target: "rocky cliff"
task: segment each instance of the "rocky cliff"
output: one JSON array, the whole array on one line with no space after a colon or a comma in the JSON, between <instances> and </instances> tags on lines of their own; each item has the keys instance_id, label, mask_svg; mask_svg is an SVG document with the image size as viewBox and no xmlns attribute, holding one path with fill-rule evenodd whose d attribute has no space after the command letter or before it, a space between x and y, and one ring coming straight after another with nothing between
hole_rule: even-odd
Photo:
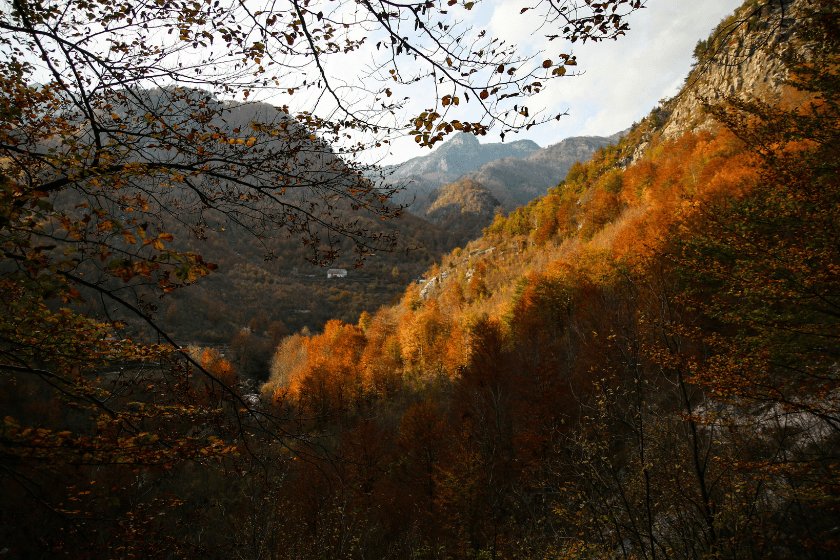
<instances>
[{"instance_id":1,"label":"rocky cliff","mask_svg":"<svg viewBox=\"0 0 840 560\"><path fill-rule=\"evenodd\" d=\"M634 163L643 157L655 136L665 140L675 138L687 131L700 130L716 126L703 111L703 100L714 103L730 96L752 96L772 101L782 96L788 76L783 60L795 48L797 36L803 21L802 12L809 0L778 0L771 2L759 2L747 0L733 15L723 20L706 40L700 40L695 51L695 64L679 94L656 108L646 120L647 127L642 131L627 163Z\"/></svg>"}]
</instances>

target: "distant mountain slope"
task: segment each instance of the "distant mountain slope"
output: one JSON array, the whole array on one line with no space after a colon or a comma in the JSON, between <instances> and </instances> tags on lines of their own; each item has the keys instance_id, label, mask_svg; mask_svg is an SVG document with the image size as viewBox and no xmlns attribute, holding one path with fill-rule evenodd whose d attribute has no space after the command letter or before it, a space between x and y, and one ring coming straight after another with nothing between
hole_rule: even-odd
<instances>
[{"instance_id":1,"label":"distant mountain slope","mask_svg":"<svg viewBox=\"0 0 840 560\"><path fill-rule=\"evenodd\" d=\"M528 204L532 200L545 194L548 189L555 186L564 178L576 161L583 162L589 160L598 149L614 142L614 137L585 136L568 138L558 143L534 152L525 159L507 158L494 161L467 175L471 179L480 183L497 197L506 211L512 210L519 206Z\"/></svg>"},{"instance_id":2,"label":"distant mountain slope","mask_svg":"<svg viewBox=\"0 0 840 560\"><path fill-rule=\"evenodd\" d=\"M483 228L491 224L497 211L501 206L497 198L481 184L470 179L464 179L460 181L444 186L434 192L432 197L434 201L425 216L427 220L447 231L462 236L466 239L473 239L481 236Z\"/></svg>"},{"instance_id":3,"label":"distant mountain slope","mask_svg":"<svg viewBox=\"0 0 840 560\"><path fill-rule=\"evenodd\" d=\"M393 198L394 202L407 205L411 211L422 216L434 202L432 192L444 185L456 182L466 173L475 171L487 163L504 158L524 158L540 150L539 145L529 139L507 143L493 143L483 144L472 134L457 134L433 152L413 158L393 168L387 181L403 188Z\"/></svg>"},{"instance_id":4,"label":"distant mountain slope","mask_svg":"<svg viewBox=\"0 0 840 560\"><path fill-rule=\"evenodd\" d=\"M176 291L166 299L157 320L163 330L182 343L226 344L248 327L257 341L268 344L262 335L272 323L281 331L296 332L306 328L317 333L329 319L356 320L363 311L371 312L388 303L444 253L472 238L459 237L407 211L399 219L381 220L358 209L356 201L345 195L348 186L364 186L357 176L353 161L276 107L263 103L237 103L215 99L210 93L195 90L188 93L204 102L212 117L210 124L231 137L258 134L250 127L254 121L266 124L283 124L282 132L260 141L263 150L248 157L271 159L274 166L288 164L288 183L273 185L284 188L284 194L271 193L272 198L285 204L340 216L345 223L354 222L354 230L377 238L399 229L398 243L389 254L387 244L367 255L363 268L356 268L353 236L331 236L323 228L318 230L320 242L306 245L303 232L290 233L278 228L250 229L263 216L261 201L252 201L253 214L239 213L234 218L207 207L208 199L219 205L226 184L209 176L190 183L202 189L200 196L193 188L175 184L162 187L149 205L159 204L160 230L174 234L172 249L201 255L218 266L216 272L194 285ZM166 117L166 125L176 129L191 119L189 104L173 99L172 90L157 88L135 92L143 104ZM339 251L333 266L350 272L342 278L327 278L327 269L309 264L317 249L329 249ZM148 161L163 162L179 157L157 147L143 152ZM84 199L70 199L76 192L67 190L60 194L67 199L61 206L72 208ZM121 220L132 217L115 203L111 214ZM267 363L261 368L244 368L246 375L258 376L267 372ZM234 152L220 152L231 162L250 163L251 159L238 159ZM137 107L128 105L114 109L124 116ZM267 176L254 173L248 179L265 180ZM378 207L389 201L373 200ZM155 185L142 185L150 191Z\"/></svg>"},{"instance_id":5,"label":"distant mountain slope","mask_svg":"<svg viewBox=\"0 0 840 560\"><path fill-rule=\"evenodd\" d=\"M426 214L435 203L437 188L467 178L480 183L496 197L504 210L509 211L543 194L562 180L576 161L588 161L597 149L615 142L623 132L606 137L596 136L572 137L545 148L526 140L503 144L482 144L472 134L459 134L444 144L435 152L409 160L392 171L388 181L403 187L394 199L395 202L408 205L411 211L421 216Z\"/></svg>"},{"instance_id":6,"label":"distant mountain slope","mask_svg":"<svg viewBox=\"0 0 840 560\"><path fill-rule=\"evenodd\" d=\"M465 173L471 172L492 161L507 157L524 158L539 150L539 145L530 140L523 140L507 143L495 143L481 144L477 137L470 133L457 134L435 151L423 156L413 158L400 165L392 177L396 179L417 176L439 179L442 183L452 182Z\"/></svg>"}]
</instances>

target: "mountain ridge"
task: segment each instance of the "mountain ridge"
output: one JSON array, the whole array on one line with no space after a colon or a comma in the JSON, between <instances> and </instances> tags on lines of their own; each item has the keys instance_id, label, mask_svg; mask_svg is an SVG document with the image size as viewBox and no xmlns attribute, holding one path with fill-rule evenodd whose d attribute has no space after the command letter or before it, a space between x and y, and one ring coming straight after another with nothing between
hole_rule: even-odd
<instances>
[{"instance_id":1,"label":"mountain ridge","mask_svg":"<svg viewBox=\"0 0 840 560\"><path fill-rule=\"evenodd\" d=\"M598 149L613 143L628 131L622 131L609 136L581 136L567 138L543 148L528 139L507 144L513 147L505 157L498 157L477 166L491 154L500 155L499 144L482 144L472 134L459 134L430 154L413 158L391 170L387 182L388 187L400 189L393 199L394 203L406 205L407 210L424 217L435 203L437 189L467 179L480 183L499 201L502 210L509 211L529 202L560 182L575 162L588 160ZM481 152L485 147L490 147L489 151Z\"/></svg>"}]
</instances>

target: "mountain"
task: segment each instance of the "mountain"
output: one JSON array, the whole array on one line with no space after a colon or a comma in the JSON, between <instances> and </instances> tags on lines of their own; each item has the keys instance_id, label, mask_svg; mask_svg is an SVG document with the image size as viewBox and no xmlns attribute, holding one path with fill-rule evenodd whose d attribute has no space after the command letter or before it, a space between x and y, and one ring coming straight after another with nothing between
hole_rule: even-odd
<instances>
[{"instance_id":1,"label":"mountain","mask_svg":"<svg viewBox=\"0 0 840 560\"><path fill-rule=\"evenodd\" d=\"M483 228L492 223L495 215L501 209L501 205L497 198L480 183L467 178L440 188L433 192L431 197L434 201L424 216L427 220L449 232L463 237L465 241L479 237Z\"/></svg>"},{"instance_id":2,"label":"mountain","mask_svg":"<svg viewBox=\"0 0 840 560\"><path fill-rule=\"evenodd\" d=\"M389 183L400 187L400 191L394 198L395 202L408 205L409 209L419 215L425 215L435 202L435 192L439 187L467 178L482 184L499 200L504 210L509 211L539 196L562 179L576 161L587 161L598 148L615 142L622 133L606 137L596 136L572 137L546 148L541 148L532 141L524 140L503 144L497 143L483 144L472 134L464 133L455 136L431 154L414 158L394 168L388 178Z\"/></svg>"},{"instance_id":3,"label":"mountain","mask_svg":"<svg viewBox=\"0 0 840 560\"><path fill-rule=\"evenodd\" d=\"M413 158L391 169L387 181L392 185L400 186L400 192L393 197L393 202L407 205L409 210L423 216L435 201L429 196L438 188L457 181L466 173L478 170L483 165L502 158L524 158L540 150L539 145L529 139L507 143L496 143L482 144L474 134L462 133L454 136L433 152L426 155Z\"/></svg>"},{"instance_id":4,"label":"mountain","mask_svg":"<svg viewBox=\"0 0 840 560\"><path fill-rule=\"evenodd\" d=\"M727 50L711 61L700 55L682 93L653 110L649 116L630 130L607 136L572 137L542 149L532 141L483 144L473 134L458 134L429 154L409 160L393 170L390 180L410 181L400 196L414 198L410 209L418 218L408 215L401 228L409 228L405 245L424 245L429 249L400 260L396 255L382 256L341 286L355 295L349 300L321 295L322 271L301 266L299 275L290 273L292 260L301 259L301 248L289 241L271 247L278 260L263 262L259 247L246 248L239 243L222 262L227 265L205 285L211 293L218 281L220 292L207 299L237 292L228 278L229 270L247 267L251 274L258 268L268 273L279 294L269 301L246 303L249 281L243 281L238 307L244 311L238 319L210 330L217 331L219 340L229 336L235 324L246 322L259 309L271 309L271 318L281 315L289 330L299 330L303 325L318 331L329 317L350 321L366 308L370 310L394 298L407 278L421 277L423 268L454 247L480 237L483 228L490 226L500 211L511 213L504 228L516 232L515 223L536 224L542 210L553 202L537 200L559 184L577 161L586 163L597 153L597 161L584 166L588 169L595 167L628 169L633 163L653 156L652 148L677 139L686 132L714 131L716 126L702 110L701 98L722 101L727 95L759 94L769 99L781 96L788 73L780 59L755 46L785 42L798 32L798 18L774 36L758 33L737 37L723 45ZM521 230L536 240L577 230L582 239L598 238L600 232L623 220L623 209L609 190L622 187L603 178L596 180L577 175L567 180L563 192L575 188L573 199L583 204L571 209L565 230L562 223L546 235L537 228ZM540 212L516 208L534 202ZM199 308L196 302L182 302L182 307ZM713 36L732 22L725 19ZM616 142L619 146L598 152L602 148ZM310 314L297 313L304 308L311 309ZM243 113L241 120L246 123L250 116ZM632 205L628 211L641 212ZM350 266L342 261L335 266ZM204 332L202 338L214 338ZM223 247L229 242L218 240ZM711 43L705 49L717 48ZM485 251L486 239L480 247Z\"/></svg>"},{"instance_id":5,"label":"mountain","mask_svg":"<svg viewBox=\"0 0 840 560\"><path fill-rule=\"evenodd\" d=\"M507 157L524 158L539 150L540 146L530 140L521 140L508 143L495 143L481 144L476 136L470 133L461 133L454 136L430 154L413 158L399 165L393 176L396 179L420 176L430 180L439 180L443 183L452 182L463 174L474 170L492 161Z\"/></svg>"},{"instance_id":6,"label":"mountain","mask_svg":"<svg viewBox=\"0 0 840 560\"><path fill-rule=\"evenodd\" d=\"M506 153L501 144L480 144L477 138L469 134L459 134L431 154L410 160L395 170L390 177L404 177L401 181L405 186L395 198L396 202L409 205L409 210L451 233L462 236L463 243L480 236L483 228L489 226L499 211L509 212L543 195L562 180L576 162L588 161L600 148L616 142L628 131L622 131L610 136L585 136L568 138L542 149L531 141L519 141L509 144L514 154L489 161L454 178L453 169L469 169L490 156Z\"/></svg>"},{"instance_id":7,"label":"mountain","mask_svg":"<svg viewBox=\"0 0 840 560\"><path fill-rule=\"evenodd\" d=\"M258 140L257 149L243 150L240 143L185 141L172 150L161 140L146 133L124 158L153 165L182 164L196 148L213 153L207 173L187 183L162 181L153 174L140 176L130 187L148 196L146 220L159 222L158 230L172 234L172 250L197 254L218 266L215 272L195 284L172 292L161 305L157 320L162 329L181 344L227 344L247 330L253 348L259 347L263 360L248 359L240 371L253 379L267 374L269 331L276 334L303 330L320 331L331 318L355 322L363 311L371 312L391 302L414 279L452 248L472 238L457 236L409 212L387 220L378 219L388 202L375 197L371 203L372 212L364 212L366 181L361 178L352 160L279 109L264 103L236 103L217 99L210 93L194 89L156 88L134 92L136 96L113 109L123 121L131 121L133 115L158 114L169 130L184 129L194 117L194 103L203 108L207 127L231 138L252 137ZM257 193L245 200L235 182L281 188L283 193L271 192L271 199L287 208L316 209L321 221L313 219L303 231L276 225L285 219ZM90 201L73 189L63 189L51 199L58 208L81 208ZM106 207L117 220L129 221L138 211L105 197L97 204ZM350 271L340 278L329 278L327 269L310 263L326 251L337 251L332 267ZM355 239L359 235L374 240L362 267L357 267ZM326 228L342 225L351 235L337 235ZM90 126L80 123L80 135L90 140ZM396 230L400 231L393 248L385 239ZM272 128L274 134L268 134L253 125L255 121ZM237 176L232 164L252 169ZM129 326L139 331L145 325L139 320ZM56 140L44 148L61 149Z\"/></svg>"},{"instance_id":8,"label":"mountain","mask_svg":"<svg viewBox=\"0 0 840 560\"><path fill-rule=\"evenodd\" d=\"M536 151L524 159L506 158L491 162L465 176L480 183L499 199L505 211L512 210L544 194L550 188L555 186L564 178L575 162L587 161L600 148L616 141L616 135L608 137L593 136L571 137L558 143Z\"/></svg>"}]
</instances>

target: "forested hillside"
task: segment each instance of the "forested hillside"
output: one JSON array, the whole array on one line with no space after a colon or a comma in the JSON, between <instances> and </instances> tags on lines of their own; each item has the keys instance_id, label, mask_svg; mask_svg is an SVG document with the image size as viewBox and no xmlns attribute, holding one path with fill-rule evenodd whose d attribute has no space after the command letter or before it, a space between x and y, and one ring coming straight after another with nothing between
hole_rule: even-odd
<instances>
[{"instance_id":1,"label":"forested hillside","mask_svg":"<svg viewBox=\"0 0 840 560\"><path fill-rule=\"evenodd\" d=\"M188 185L163 185L167 190L138 204L137 200L100 202L116 218L129 220L135 207L145 203L147 212L156 214L157 228L172 235L171 249L201 255L214 265L214 272L199 283L193 278L188 289L175 289L158 307L157 324L182 346L193 344L234 347L244 375L258 381L266 380L271 352L277 337L304 329L319 332L330 319L353 320L364 311L374 311L402 294L406 285L417 278L446 252L471 238L467 234L453 235L389 202L383 205L377 200L389 193L376 189L377 207L394 219L387 222L368 216L354 222L354 230L385 241L359 255L349 237L334 234L323 223L311 228L280 228L266 224L259 202L251 201L248 210L231 215L207 208L208 196L195 193L195 183L211 189L212 196L219 197L225 191L203 176ZM220 101L200 90L158 88L139 91L139 99L114 108L127 119L142 104L161 109L164 128L177 129L192 112L188 102L194 98L218 114L208 120L213 129L238 138L243 132L256 133L252 126L256 119L272 123L285 133L261 140L260 151L272 153L273 166L298 168L290 184L302 181L330 190L333 197L315 207L319 211L351 215L359 200L337 200L336 194L355 183L342 175L358 171L341 159L340 152L307 131L283 110L265 103L246 104ZM291 207L304 207L310 202L288 186L288 191L274 197ZM146 321L136 316L128 322L131 334L148 342L157 338L142 331ZM91 203L74 193L62 192L55 204L74 206ZM168 151L145 141L145 151L160 159L168 158ZM326 265L350 272L344 278L328 278ZM103 311L102 302L90 297L91 314ZM258 223L261 233L255 236L248 229ZM170 104L168 96L184 97ZM232 199L240 199L234 189ZM55 144L54 138L44 144Z\"/></svg>"},{"instance_id":2,"label":"forested hillside","mask_svg":"<svg viewBox=\"0 0 840 560\"><path fill-rule=\"evenodd\" d=\"M267 379L271 355L280 337L303 330L319 332L329 320L355 321L362 312L372 312L400 297L407 285L423 275L426 269L468 236L448 233L421 218L405 212L392 227L399 227L400 235L397 247L391 252L383 251L367 258L360 268L351 258L337 260L328 267L315 265L305 260L311 253L297 238L256 240L234 224L218 232L207 232L204 239L177 244L178 249L210 255L218 268L215 273L187 289L177 290L159 305L159 325L182 346L194 345L232 348L232 359L245 377L261 383ZM352 247L345 241L337 245L343 254L352 255ZM175 226L168 228L184 239L191 237L188 232ZM335 269L345 270L347 276L330 278L329 271ZM379 224L369 220L367 225L374 231L384 231ZM469 231L480 231L480 226Z\"/></svg>"},{"instance_id":3,"label":"forested hillside","mask_svg":"<svg viewBox=\"0 0 840 560\"><path fill-rule=\"evenodd\" d=\"M399 297L408 283L421 276L428 267L466 237L451 235L427 221L406 212L387 227L399 227L400 235L397 246L390 252L384 250L367 257L360 267L353 259L351 246L345 241L335 243L335 249L348 257L338 259L327 267L306 262L311 253L296 237L265 240L255 239L233 223L220 232L207 232L206 238L181 244L179 248L211 255L218 266L216 273L190 289L177 291L166 301L167 307L174 306L180 311L165 312L162 325L180 340L202 343L227 342L256 316L267 314L274 321L283 321L288 332L296 332L305 327L314 331L321 330L328 320L338 318L347 321L357 318L362 311L373 311ZM329 268L341 268L349 272L344 279L330 279L327 275ZM374 231L388 231L371 219L365 225ZM352 297L336 300L336 294L352 291ZM173 226L172 231L184 233L183 238L189 238L189 233ZM218 305L207 305L211 300Z\"/></svg>"},{"instance_id":4,"label":"forested hillside","mask_svg":"<svg viewBox=\"0 0 840 560\"><path fill-rule=\"evenodd\" d=\"M191 186L175 186L156 202L162 206L160 228L174 236L174 249L203 255L216 265L215 273L189 290L175 290L163 305L159 324L175 338L184 343L227 344L254 320L261 324L277 323L274 328L285 333L308 329L318 332L329 319L351 320L367 309L372 312L401 294L407 283L419 276L445 252L468 239L463 236L453 236L419 217L400 210L394 201L383 207L399 215L392 221L386 222L366 217L354 227L385 238L394 234L394 246L385 243L360 259L350 239L330 234L323 226L310 233L319 242L307 244L301 241L308 236L304 231L277 233L277 228L267 228L259 237L250 234L246 218L226 215L222 212L208 212L198 226L191 221L197 212L196 194ZM221 102L198 90L183 95L187 98L196 97L219 113L210 124L226 134L252 133L254 119L276 123L287 135L263 140L260 150L272 150L282 164L300 168L295 181L303 180L332 188L346 180L340 174L356 170L341 159L341 154L319 138L311 139L303 127L281 109L268 104ZM168 89L143 90L141 100L154 107L165 106L163 119L166 127L178 127L188 109L187 100L167 105ZM351 271L346 279L328 282L326 264ZM307 201L290 189L279 199L296 206L305 206ZM351 214L352 201L322 203L322 207ZM120 218L131 212L115 205L110 208ZM323 253L342 255L342 259L322 259ZM247 372L260 378L268 369L264 362L260 372ZM167 151L149 148L159 158ZM116 111L134 111L130 103ZM72 198L71 204L84 203L84 198ZM250 219L260 215L255 204ZM211 182L202 177L198 183Z\"/></svg>"}]
</instances>

